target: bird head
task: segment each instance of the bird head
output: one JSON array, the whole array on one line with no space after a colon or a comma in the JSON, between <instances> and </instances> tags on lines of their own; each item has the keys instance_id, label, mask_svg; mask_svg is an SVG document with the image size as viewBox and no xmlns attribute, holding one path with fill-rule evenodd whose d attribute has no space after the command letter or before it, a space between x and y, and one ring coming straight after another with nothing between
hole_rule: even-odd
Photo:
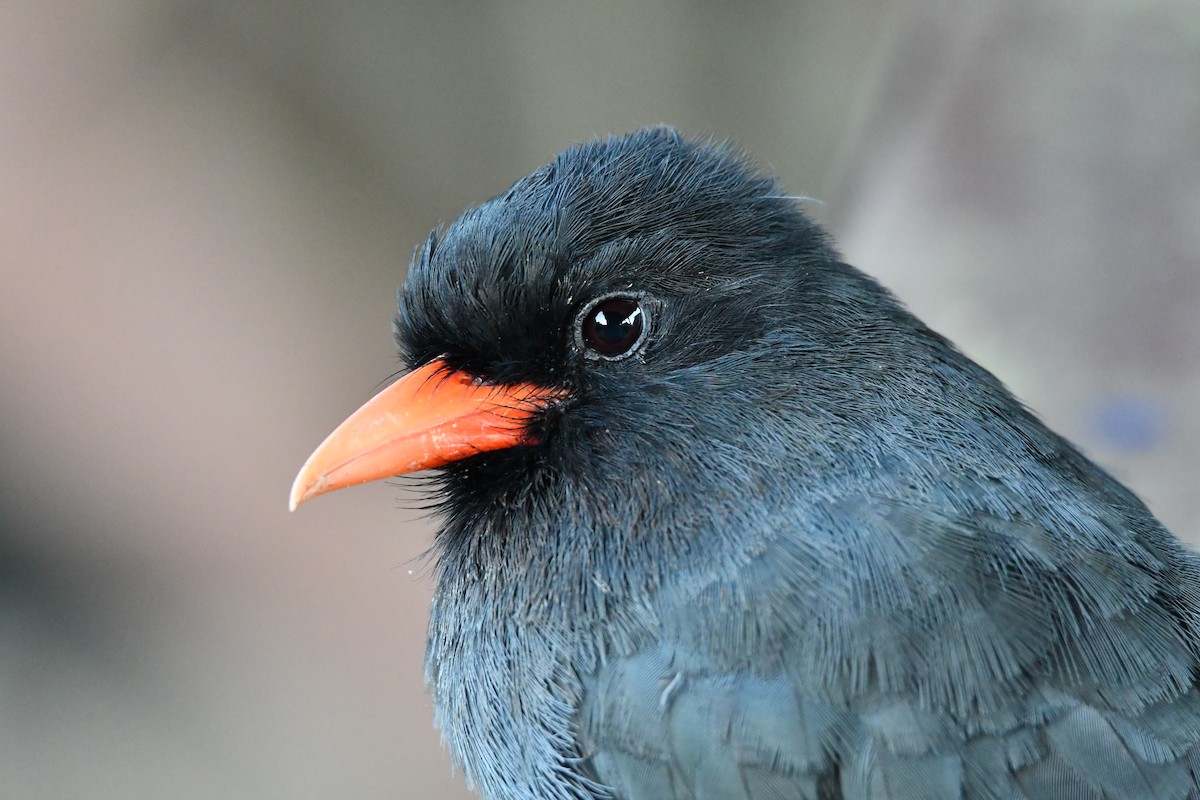
<instances>
[{"instance_id":1,"label":"bird head","mask_svg":"<svg viewBox=\"0 0 1200 800\"><path fill-rule=\"evenodd\" d=\"M840 263L824 232L736 150L657 128L574 147L429 238L413 257L395 320L396 339L411 372L356 412L318 448L295 481L292 506L332 489L435 467L452 511L475 514L506 507L567 475L572 490L638 498L653 491L657 507L668 507L673 485L686 497L742 490L807 446L811 461L837 457L820 443L854 441L837 423L868 413L892 380L877 368L913 358L912 342L895 331L920 328L873 280Z\"/></svg>"}]
</instances>

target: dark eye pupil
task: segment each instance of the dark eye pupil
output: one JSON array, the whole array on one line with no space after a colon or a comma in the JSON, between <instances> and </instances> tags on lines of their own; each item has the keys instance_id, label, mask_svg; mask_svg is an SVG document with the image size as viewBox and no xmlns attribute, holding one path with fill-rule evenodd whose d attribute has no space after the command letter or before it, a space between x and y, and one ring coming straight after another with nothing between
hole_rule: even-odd
<instances>
[{"instance_id":1,"label":"dark eye pupil","mask_svg":"<svg viewBox=\"0 0 1200 800\"><path fill-rule=\"evenodd\" d=\"M629 298L611 298L600 303L585 317L582 331L584 343L592 350L602 355L609 356L621 355L631 350L641 337L644 323L644 316L641 308L637 301Z\"/></svg>"}]
</instances>

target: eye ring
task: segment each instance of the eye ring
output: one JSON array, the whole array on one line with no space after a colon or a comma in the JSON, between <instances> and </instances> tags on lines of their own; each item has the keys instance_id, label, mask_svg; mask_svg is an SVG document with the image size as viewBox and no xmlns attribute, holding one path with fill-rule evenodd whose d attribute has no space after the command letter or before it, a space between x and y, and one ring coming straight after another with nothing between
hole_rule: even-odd
<instances>
[{"instance_id":1,"label":"eye ring","mask_svg":"<svg viewBox=\"0 0 1200 800\"><path fill-rule=\"evenodd\" d=\"M628 358L640 350L646 340L651 321L648 312L647 298L640 293L616 292L599 297L585 307L576 319L575 328L577 345L585 357L596 360L618 361Z\"/></svg>"}]
</instances>

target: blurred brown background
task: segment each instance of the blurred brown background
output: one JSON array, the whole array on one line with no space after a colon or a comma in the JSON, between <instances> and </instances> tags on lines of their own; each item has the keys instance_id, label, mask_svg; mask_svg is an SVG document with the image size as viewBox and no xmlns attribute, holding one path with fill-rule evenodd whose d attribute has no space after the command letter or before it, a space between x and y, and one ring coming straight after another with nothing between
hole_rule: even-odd
<instances>
[{"instance_id":1,"label":"blurred brown background","mask_svg":"<svg viewBox=\"0 0 1200 800\"><path fill-rule=\"evenodd\" d=\"M400 487L379 484L332 495L288 516L285 496L297 468L322 437L396 369L388 322L410 251L435 224L492 195L572 141L660 121L740 141L833 228L850 260L889 284L920 314L1005 379L1026 402L1129 483L1182 538L1200 536L1200 112L1200 7L1190 0L766 3L670 2L605 4L353 3L113 0L103 3L6 3L0 6L0 270L0 795L15 798L465 798L440 749L421 682L429 531Z\"/></svg>"}]
</instances>

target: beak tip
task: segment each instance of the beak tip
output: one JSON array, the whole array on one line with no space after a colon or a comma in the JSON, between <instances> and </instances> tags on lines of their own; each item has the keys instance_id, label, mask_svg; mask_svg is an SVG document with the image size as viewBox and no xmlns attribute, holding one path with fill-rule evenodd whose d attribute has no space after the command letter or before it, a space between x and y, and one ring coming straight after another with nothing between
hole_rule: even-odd
<instances>
[{"instance_id":1,"label":"beak tip","mask_svg":"<svg viewBox=\"0 0 1200 800\"><path fill-rule=\"evenodd\" d=\"M305 480L305 472L303 469L297 476L291 489L288 506L289 512L293 512L311 496L311 482Z\"/></svg>"}]
</instances>

